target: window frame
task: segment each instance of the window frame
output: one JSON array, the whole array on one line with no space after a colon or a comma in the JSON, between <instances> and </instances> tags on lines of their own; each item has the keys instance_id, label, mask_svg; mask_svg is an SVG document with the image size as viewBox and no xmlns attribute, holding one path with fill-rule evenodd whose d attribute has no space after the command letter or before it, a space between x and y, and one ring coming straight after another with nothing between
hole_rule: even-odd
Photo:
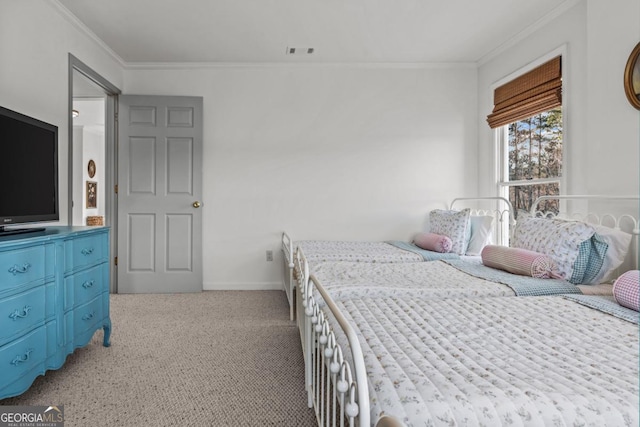
<instances>
[{"instance_id":1,"label":"window frame","mask_svg":"<svg viewBox=\"0 0 640 427\"><path fill-rule=\"evenodd\" d=\"M567 195L567 178L570 165L568 161L569 143L567 123L568 111L570 111L567 87L568 73L568 66L567 45L565 44L542 56L492 84L489 93L494 94L495 89L511 81L532 70L557 56L561 56L563 64L562 83L562 168L562 176L555 178L544 178L528 180L509 181L508 146L508 124L492 129L494 141L494 150L495 168L494 173L497 196L503 197L509 200L509 187L520 185L533 185L549 183L559 183L559 195ZM510 236L513 230L509 230L509 224L503 224L503 235ZM565 203L561 200L560 204L562 209Z\"/></svg>"}]
</instances>

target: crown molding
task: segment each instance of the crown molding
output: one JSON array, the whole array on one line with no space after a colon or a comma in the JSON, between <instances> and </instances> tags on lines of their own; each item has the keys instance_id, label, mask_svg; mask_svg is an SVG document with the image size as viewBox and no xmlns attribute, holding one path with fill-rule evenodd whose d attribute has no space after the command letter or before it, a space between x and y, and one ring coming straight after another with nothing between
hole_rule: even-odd
<instances>
[{"instance_id":1,"label":"crown molding","mask_svg":"<svg viewBox=\"0 0 640 427\"><path fill-rule=\"evenodd\" d=\"M52 5L55 10L78 30L84 34L101 48L106 53L120 65L121 67L126 68L126 62L114 51L99 37L91 30L70 11L57 0L50 0L45 2L46 3Z\"/></svg>"},{"instance_id":2,"label":"crown molding","mask_svg":"<svg viewBox=\"0 0 640 427\"><path fill-rule=\"evenodd\" d=\"M581 2L587 0L567 0L529 26L524 29L494 49L493 49L481 57L476 63L478 67L482 66L506 51L510 48L516 45L537 31Z\"/></svg>"},{"instance_id":3,"label":"crown molding","mask_svg":"<svg viewBox=\"0 0 640 427\"><path fill-rule=\"evenodd\" d=\"M293 63L289 62L161 62L127 62L123 67L128 70L186 70L209 69L248 68L335 68L370 69L436 69L469 68L476 69L478 65L474 62L444 62L440 63L384 62L300 62Z\"/></svg>"}]
</instances>

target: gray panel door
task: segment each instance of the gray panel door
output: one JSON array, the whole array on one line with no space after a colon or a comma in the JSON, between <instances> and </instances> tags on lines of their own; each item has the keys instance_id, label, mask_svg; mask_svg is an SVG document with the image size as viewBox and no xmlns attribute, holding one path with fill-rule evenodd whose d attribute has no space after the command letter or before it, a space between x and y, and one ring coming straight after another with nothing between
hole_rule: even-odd
<instances>
[{"instance_id":1,"label":"gray panel door","mask_svg":"<svg viewBox=\"0 0 640 427\"><path fill-rule=\"evenodd\" d=\"M202 210L201 206L202 188L202 97L147 96L128 95L119 97L118 195L118 293L196 292L202 290Z\"/></svg>"}]
</instances>

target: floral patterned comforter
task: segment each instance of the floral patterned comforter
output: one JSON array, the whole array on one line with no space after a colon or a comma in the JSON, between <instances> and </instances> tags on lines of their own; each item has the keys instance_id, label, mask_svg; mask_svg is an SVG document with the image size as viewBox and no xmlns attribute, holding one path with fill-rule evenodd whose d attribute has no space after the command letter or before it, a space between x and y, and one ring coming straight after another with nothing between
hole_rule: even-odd
<instances>
[{"instance_id":1,"label":"floral patterned comforter","mask_svg":"<svg viewBox=\"0 0 640 427\"><path fill-rule=\"evenodd\" d=\"M334 300L358 297L369 297L374 298L398 296L426 298L476 297L515 296L514 292L509 286L472 276L441 261L397 264L373 263L366 264L350 262L325 262L316 264L313 273ZM320 302L318 292L314 287L314 297Z\"/></svg>"},{"instance_id":2,"label":"floral patterned comforter","mask_svg":"<svg viewBox=\"0 0 640 427\"><path fill-rule=\"evenodd\" d=\"M297 246L301 248L305 255L310 265L315 265L315 263L327 261L343 261L377 263L395 263L418 262L423 261L423 257L419 254L404 250L385 242L349 241L338 241L306 240L306 241L296 241Z\"/></svg>"},{"instance_id":3,"label":"floral patterned comforter","mask_svg":"<svg viewBox=\"0 0 640 427\"><path fill-rule=\"evenodd\" d=\"M377 299L351 299L337 302L338 307L356 329L364 353L371 404L371 422L375 423L382 415L392 416L408 426L517 426L637 426L639 422L638 373L638 325L557 296L540 297L419 300L393 298ZM345 337L338 332L338 341L347 349Z\"/></svg>"}]
</instances>

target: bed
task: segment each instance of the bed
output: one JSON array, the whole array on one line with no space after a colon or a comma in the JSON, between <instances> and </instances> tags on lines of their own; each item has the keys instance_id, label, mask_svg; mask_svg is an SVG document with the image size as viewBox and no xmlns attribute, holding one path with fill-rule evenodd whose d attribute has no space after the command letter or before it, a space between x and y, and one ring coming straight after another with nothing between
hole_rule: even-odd
<instances>
[{"instance_id":1,"label":"bed","mask_svg":"<svg viewBox=\"0 0 640 427\"><path fill-rule=\"evenodd\" d=\"M575 285L565 280L527 277L487 267L479 263L462 260L450 260L425 263L395 264L370 264L341 262L335 263L328 262L317 265L314 275L316 281L322 283L325 291L336 303L355 299L384 300L397 297L418 300L441 299L460 299L498 297L533 296L571 294L611 294L611 284L593 285ZM300 290L298 300L298 318L305 320L298 323L305 362L305 375L308 391L313 381L311 357L313 342L313 320L318 318L325 305L324 299L310 280L304 289ZM303 277L308 277L308 268L302 252L299 248L296 263L302 263Z\"/></svg>"},{"instance_id":2,"label":"bed","mask_svg":"<svg viewBox=\"0 0 640 427\"><path fill-rule=\"evenodd\" d=\"M304 292L304 314L308 321L301 334L307 367L305 379L309 396L309 405L315 407L320 422L328 416L327 410L339 408L348 415L354 413L357 400L371 405L374 416L379 416L384 412L376 412L380 399L375 397L369 403L369 398L357 397L362 391L350 380L358 375L366 375L374 366L367 370L357 364L354 373L349 366L331 359L338 353L342 359L342 352L333 345L339 341L338 336L358 336L351 329L364 328L369 320L381 319L391 308L386 304L395 301L421 305L423 312L439 313L449 306L467 306L481 300L500 300L504 302L488 302L483 304L500 304L511 307L523 307L518 312L524 314L527 304L549 304L545 301L565 300L560 297L532 297L531 302L520 302L530 298L503 298L519 293L512 288L496 284L476 283L472 286L461 286L460 282L472 284L474 280L452 278L452 289L445 289L452 265L461 261L443 261L435 263L396 265L375 265L335 263L318 264L315 271L325 280L319 280L314 276ZM628 221L635 240L632 246L637 247L638 223L634 216L623 213L616 216L607 214L602 216L586 215L593 221L600 223L610 222L610 229L619 229L623 221ZM345 392L338 395L347 400L338 405L332 403L326 394L334 385ZM440 271L437 275L428 274L429 281L426 292L423 284L415 279L422 273ZM334 376L332 381L318 366L328 367L331 376L340 373L351 379L343 381ZM351 349L344 359L360 360L363 356L356 354L360 348L347 347ZM388 324L404 327L403 318L392 318ZM366 338L366 347L372 338L370 329L360 335ZM352 317L352 311L357 305L357 312L369 313L357 318ZM381 365L391 368L397 363L393 358ZM392 333L392 339L405 339L400 333ZM633 203L637 210L637 198L622 198ZM453 318L464 318L464 313L457 313L453 310ZM328 286L320 291L319 283L324 283L326 279ZM473 322L468 319L461 321L471 327ZM611 198L596 198L609 204ZM598 298L579 295L574 298ZM328 358L325 362L317 362L324 356ZM582 293L574 285L574 293ZM337 328L339 332L335 334L329 331ZM549 214L537 212L539 217ZM403 399L407 401L412 399L409 395ZM633 260L637 259L634 253L630 255ZM539 308L541 314L548 309ZM500 314L501 308L493 307ZM546 290L540 294L553 293ZM369 384L374 391L377 386ZM421 325L429 323L423 319ZM370 381L374 374L369 372ZM454 274L468 274L467 271ZM400 383L392 383L395 388ZM401 420L407 415L399 415ZM635 376L637 379L637 360ZM636 391L636 410L637 414L637 395ZM370 425L366 422L359 425ZM395 352L405 347L401 346Z\"/></svg>"},{"instance_id":3,"label":"bed","mask_svg":"<svg viewBox=\"0 0 640 427\"><path fill-rule=\"evenodd\" d=\"M306 298L309 274L314 274L334 300L346 297L387 297L402 294L418 296L425 294L428 298L530 295L538 295L579 292L587 294L612 294L610 280L626 270L638 267L636 254L638 230L637 212L628 213L637 208L638 198L591 196L545 196L535 201L533 208L536 217L550 217L551 213L540 210L540 205L549 199L574 203L583 201L604 203L608 206L617 200L632 204L615 215L610 213L598 215L594 213L581 214L578 209L586 206L571 206L572 213L567 216L589 225L583 228L575 227L563 232L568 233L586 232L585 238L597 232L605 239L608 245L606 260L601 266L603 272L574 291L564 281L542 280L510 274L481 265L481 260L475 257L452 259L429 263L367 263L348 261L324 261L311 263L302 247L298 247L293 264L300 271L301 281L302 301ZM546 221L534 218L531 227L538 228L526 234L523 239L540 240L546 237L538 235L557 231L542 229L539 224ZM558 235L546 245L556 246L558 241L573 237ZM568 250L572 248L558 248L557 252ZM557 221L563 226L566 221ZM513 243L519 244L517 237Z\"/></svg>"},{"instance_id":4,"label":"bed","mask_svg":"<svg viewBox=\"0 0 640 427\"><path fill-rule=\"evenodd\" d=\"M294 321L296 314L296 287L300 273L296 268L295 257L297 248L301 248L312 272L317 263L345 261L367 263L413 263L449 259L467 258L464 254L442 253L424 250L410 242L400 241L346 241L324 240L301 240L294 242L287 232L283 232L281 242L283 257L283 267L284 287L290 307L290 318ZM468 258L477 258L479 248L490 241L508 245L508 226L513 223L513 208L507 199L500 197L480 197L478 198L456 198L449 205L449 211L458 211L469 208L469 216L474 219L469 228L474 231L467 238L475 249Z\"/></svg>"},{"instance_id":5,"label":"bed","mask_svg":"<svg viewBox=\"0 0 640 427\"><path fill-rule=\"evenodd\" d=\"M351 425L365 426L470 425L560 425L638 426L638 313L619 306L606 297L598 296L505 298L421 299L405 298L356 298L333 302L313 277L330 309L318 317L314 331L317 343L312 359L314 378L312 393L319 425L332 425L334 420L345 420Z\"/></svg>"},{"instance_id":6,"label":"bed","mask_svg":"<svg viewBox=\"0 0 640 427\"><path fill-rule=\"evenodd\" d=\"M479 262L475 263L462 260L450 260L438 262L395 265L385 264L367 265L345 262L317 264L314 274L335 301L357 297L374 298L383 298L397 296L411 296L417 298L460 298L508 296L532 296L575 293L611 295L611 284L591 285L574 285L564 280L556 279L541 279L513 274L485 266Z\"/></svg>"},{"instance_id":7,"label":"bed","mask_svg":"<svg viewBox=\"0 0 640 427\"><path fill-rule=\"evenodd\" d=\"M302 273L295 262L296 251L300 249L311 255L304 259L312 265L324 262L350 261L360 263L416 263L451 258L459 258L454 254L441 254L422 250L409 242L396 241L382 242L352 241L308 240L299 241L294 244L286 231L282 236L282 247L284 263L285 288L290 307L290 319L295 321L295 301L296 297L295 290Z\"/></svg>"}]
</instances>

